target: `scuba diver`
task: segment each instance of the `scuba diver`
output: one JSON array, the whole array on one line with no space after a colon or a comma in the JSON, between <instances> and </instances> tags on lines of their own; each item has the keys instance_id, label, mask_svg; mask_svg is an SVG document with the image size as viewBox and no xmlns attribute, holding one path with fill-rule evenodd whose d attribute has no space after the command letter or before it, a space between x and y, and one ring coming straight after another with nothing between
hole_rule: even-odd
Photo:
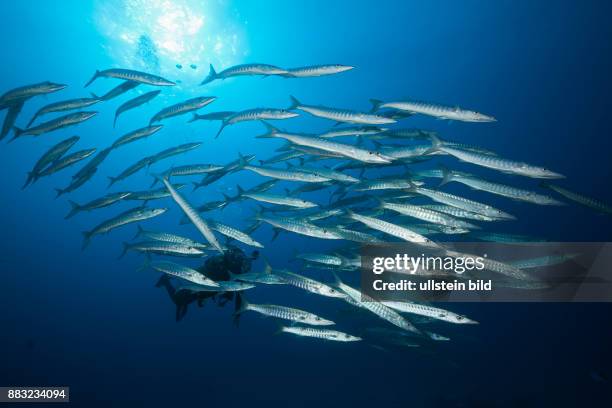
<instances>
[{"instance_id":1,"label":"scuba diver","mask_svg":"<svg viewBox=\"0 0 612 408\"><path fill-rule=\"evenodd\" d=\"M230 273L236 275L249 272L251 268L252 261L257 259L259 255L259 251L254 251L248 258L242 250L234 246L228 245L226 251L222 254L208 258L202 266L196 270L209 278L218 281L227 281L231 279ZM198 306L202 307L206 299L210 298L220 306L224 306L226 303L235 299L235 312L240 308L241 299L232 292L218 293L220 292L193 292L187 289L181 289L177 291L173 285L169 276L164 274L159 280L155 287L164 287L168 293L170 298L176 307L176 322L180 321L186 314L188 305L197 301ZM234 323L238 325L239 314L234 317Z\"/></svg>"}]
</instances>

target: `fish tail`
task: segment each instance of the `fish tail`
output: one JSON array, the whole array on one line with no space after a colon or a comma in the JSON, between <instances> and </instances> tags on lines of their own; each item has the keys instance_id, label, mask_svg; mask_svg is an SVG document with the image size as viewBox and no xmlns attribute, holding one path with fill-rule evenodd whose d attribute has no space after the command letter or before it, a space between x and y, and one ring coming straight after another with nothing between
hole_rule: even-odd
<instances>
[{"instance_id":1,"label":"fish tail","mask_svg":"<svg viewBox=\"0 0 612 408\"><path fill-rule=\"evenodd\" d=\"M99 69L98 71L97 69L94 74L90 80L84 85L84 87L88 87L91 83L97 79L100 73Z\"/></svg>"},{"instance_id":2,"label":"fish tail","mask_svg":"<svg viewBox=\"0 0 612 408\"><path fill-rule=\"evenodd\" d=\"M92 233L88 231L84 231L82 232L83 238L82 250L86 249L90 242L90 241L92 234Z\"/></svg>"},{"instance_id":3,"label":"fish tail","mask_svg":"<svg viewBox=\"0 0 612 408\"><path fill-rule=\"evenodd\" d=\"M200 115L199 115L196 113L192 113L192 118L187 122L190 123L196 121L200 119Z\"/></svg>"},{"instance_id":4,"label":"fish tail","mask_svg":"<svg viewBox=\"0 0 612 408\"><path fill-rule=\"evenodd\" d=\"M118 113L116 113L114 117L113 126L114 129L116 127L116 123L118 118Z\"/></svg>"},{"instance_id":5,"label":"fish tail","mask_svg":"<svg viewBox=\"0 0 612 408\"><path fill-rule=\"evenodd\" d=\"M206 77L200 84L200 85L204 85L209 83L217 79L217 74L212 64L210 64L210 68L209 73Z\"/></svg>"},{"instance_id":6,"label":"fish tail","mask_svg":"<svg viewBox=\"0 0 612 408\"><path fill-rule=\"evenodd\" d=\"M279 131L278 129L269 123L265 121L260 121L262 122L266 128L267 132L261 135L256 136L256 138L273 138Z\"/></svg>"},{"instance_id":7,"label":"fish tail","mask_svg":"<svg viewBox=\"0 0 612 408\"><path fill-rule=\"evenodd\" d=\"M16 126L13 126L14 135L12 139L9 140L9 143L10 142L21 136L26 131Z\"/></svg>"},{"instance_id":8,"label":"fish tail","mask_svg":"<svg viewBox=\"0 0 612 408\"><path fill-rule=\"evenodd\" d=\"M227 124L227 123L224 119L222 123L222 124L217 133L215 136L215 139L217 139L220 135L224 128Z\"/></svg>"},{"instance_id":9,"label":"fish tail","mask_svg":"<svg viewBox=\"0 0 612 408\"><path fill-rule=\"evenodd\" d=\"M437 135L432 133L433 134L429 134L429 137L432 144L431 148L424 152L423 155L425 155L433 153L439 151L444 144L444 143Z\"/></svg>"},{"instance_id":10,"label":"fish tail","mask_svg":"<svg viewBox=\"0 0 612 408\"><path fill-rule=\"evenodd\" d=\"M380 110L380 106L384 103L383 102L382 100L375 99L371 99L369 100L372 105L372 107L370 111L370 113L373 113L379 110Z\"/></svg>"},{"instance_id":11,"label":"fish tail","mask_svg":"<svg viewBox=\"0 0 612 408\"><path fill-rule=\"evenodd\" d=\"M192 182L193 186L193 190L191 191L195 191L203 186L204 185L200 182Z\"/></svg>"},{"instance_id":12,"label":"fish tail","mask_svg":"<svg viewBox=\"0 0 612 408\"><path fill-rule=\"evenodd\" d=\"M149 267L151 263L151 259L149 255L147 254L143 263L136 271L139 272L145 270ZM168 275L163 275L166 276ZM124 244L125 246L125 243Z\"/></svg>"},{"instance_id":13,"label":"fish tail","mask_svg":"<svg viewBox=\"0 0 612 408\"><path fill-rule=\"evenodd\" d=\"M137 228L137 232L133 238L132 238L133 240L140 237L144 232L144 229L138 223Z\"/></svg>"},{"instance_id":14,"label":"fish tail","mask_svg":"<svg viewBox=\"0 0 612 408\"><path fill-rule=\"evenodd\" d=\"M247 165L247 163L245 158L239 151L239 165L237 170L242 169Z\"/></svg>"},{"instance_id":15,"label":"fish tail","mask_svg":"<svg viewBox=\"0 0 612 408\"><path fill-rule=\"evenodd\" d=\"M94 99L102 100L99 96L92 92L90 92L91 97Z\"/></svg>"},{"instance_id":16,"label":"fish tail","mask_svg":"<svg viewBox=\"0 0 612 408\"><path fill-rule=\"evenodd\" d=\"M28 172L28 175L26 181L22 187L22 190L26 188L26 187L32 183L35 177L35 176L34 172Z\"/></svg>"},{"instance_id":17,"label":"fish tail","mask_svg":"<svg viewBox=\"0 0 612 408\"><path fill-rule=\"evenodd\" d=\"M121 253L118 257L117 259L119 259L123 258L129 249L130 245L128 242L123 242L122 245L123 245L123 249Z\"/></svg>"},{"instance_id":18,"label":"fish tail","mask_svg":"<svg viewBox=\"0 0 612 408\"><path fill-rule=\"evenodd\" d=\"M245 191L241 186L237 184L236 186L237 190L237 197L241 196L243 195Z\"/></svg>"},{"instance_id":19,"label":"fish tail","mask_svg":"<svg viewBox=\"0 0 612 408\"><path fill-rule=\"evenodd\" d=\"M68 219L72 217L78 213L81 209L80 205L75 202L71 200L68 200L70 205L71 205L71 209L69 213L65 216L65 219Z\"/></svg>"},{"instance_id":20,"label":"fish tail","mask_svg":"<svg viewBox=\"0 0 612 408\"><path fill-rule=\"evenodd\" d=\"M109 186L108 184L107 188L110 188L114 183L118 181L119 180L115 177L109 176L106 177L109 179Z\"/></svg>"},{"instance_id":21,"label":"fish tail","mask_svg":"<svg viewBox=\"0 0 612 408\"><path fill-rule=\"evenodd\" d=\"M27 125L26 128L29 128L35 120L37 118L37 114L35 114L30 120Z\"/></svg>"},{"instance_id":22,"label":"fish tail","mask_svg":"<svg viewBox=\"0 0 612 408\"><path fill-rule=\"evenodd\" d=\"M65 191L59 188L55 188L56 193L56 197L55 197L56 199L65 193Z\"/></svg>"},{"instance_id":23,"label":"fish tail","mask_svg":"<svg viewBox=\"0 0 612 408\"><path fill-rule=\"evenodd\" d=\"M442 178L438 186L439 187L444 185L452 181L453 181L453 172L449 169L443 165L439 165L439 167L442 172L443 177Z\"/></svg>"},{"instance_id":24,"label":"fish tail","mask_svg":"<svg viewBox=\"0 0 612 408\"><path fill-rule=\"evenodd\" d=\"M237 296L239 305L241 306L236 311L234 314L235 316L239 315L248 310L250 310L250 304L247 300L242 294L238 293Z\"/></svg>"},{"instance_id":25,"label":"fish tail","mask_svg":"<svg viewBox=\"0 0 612 408\"><path fill-rule=\"evenodd\" d=\"M290 100L291 102L287 110L294 110L298 108L299 105L300 107L300 102L292 95L290 95Z\"/></svg>"}]
</instances>

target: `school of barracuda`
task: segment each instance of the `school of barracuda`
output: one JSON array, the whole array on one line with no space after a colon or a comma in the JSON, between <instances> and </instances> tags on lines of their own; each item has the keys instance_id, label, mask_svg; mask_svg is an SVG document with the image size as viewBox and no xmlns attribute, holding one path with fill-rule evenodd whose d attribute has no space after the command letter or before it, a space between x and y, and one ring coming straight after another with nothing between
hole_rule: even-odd
<instances>
[{"instance_id":1,"label":"school of barracuda","mask_svg":"<svg viewBox=\"0 0 612 408\"><path fill-rule=\"evenodd\" d=\"M119 174L108 175L109 187L158 162L196 149L220 136L226 127L245 121L260 121L266 129L259 139L282 139L285 143L276 155L265 159L246 154L216 163L191 163L176 165L153 175L152 184L139 191L115 191L81 204L71 200L66 219L124 201L134 201L133 207L84 231L83 248L97 235L107 233L119 227L161 216L172 202L185 213L181 223L191 222L201 235L199 240L177 235L169 231L148 231L138 224L137 242L125 243L122 255L131 250L148 256L144 267L169 275L179 283L179 290L198 292L242 292L258 285L286 285L329 299L324 302L345 302L352 308L371 313L380 321L380 327L366 327L359 333L348 333L321 327L335 325L334 321L291 305L253 303L243 297L238 314L250 311L286 322L278 332L330 341L349 342L383 338L390 344L418 348L423 342L448 341L448 337L422 329L429 323L473 324L477 321L442 308L413 301L374 301L337 277L340 272L360 270L361 260L355 255L359 244L404 241L428 248L440 248L445 235L462 234L470 239L497 242L522 242L536 240L526 236L484 231L483 226L516 218L493 206L439 190L442 185L453 182L505 198L543 206L566 205L562 198L611 215L611 206L548 182L540 182L541 191L528 190L488 180L436 164L427 169L411 169L412 164L425 162L443 154L467 163L508 174L537 179L561 179L565 176L543 167L509 159L483 148L446 140L432 131L401 127L400 123L417 114L438 119L467 122L496 122L494 117L467 109L417 101L383 101L371 99L372 109L366 112L304 103L290 95L288 108L255 108L242 111L195 112L215 102L216 96L194 97L163 108L140 127L122 135L105 148L72 149L81 139L76 135L54 145L41 156L27 176L23 187L87 160L68 185L57 189L58 196L75 191L90 181L110 152L127 144L141 142L166 127L158 122L191 112L190 121L220 121L219 131L208 140L179 145L143 158L137 158ZM149 102L175 83L157 75L126 69L97 70L85 87L101 77L124 81L103 95L54 102L40 107L24 128L14 126L23 106L35 97L60 92L68 85L45 82L15 88L0 96L0 110L6 110L0 141L13 131L12 140L42 135L96 118L97 111L87 110L140 86L163 87L143 93L118 106L112 123L115 128L121 115ZM314 239L350 241L348 248L319 254L296 250L294 259L302 263L300 270L276 270L267 263L262 271L231 275L231 281L215 281L183 263L149 260L151 255L202 258L214 251L224 253L226 242L233 241L259 249L265 246L250 236L262 223L273 226L272 245L279 232L298 234ZM335 64L288 68L265 64L243 64L218 72L212 67L201 85L234 77L251 76L277 76L285 78L307 78L339 74L355 67ZM568 254L505 263L488 258L485 269L498 275L501 286L521 289L540 288L545 285L529 274L532 268L563 262L574 255ZM227 175L244 170L269 179L248 189L237 186L237 196L193 206L184 177L201 176L202 180L193 182L193 190L208 186ZM258 205L252 225L243 230L206 216L206 212L246 200ZM333 122L328 131L317 134L299 133L275 127L267 121L286 120L306 114ZM332 193L328 203L305 200L299 194L326 189ZM330 270L330 282L326 283L307 277L305 269ZM391 176L366 178L366 172L383 168L402 170ZM166 199L164 206L146 207L150 201ZM285 190L275 193L268 191L283 183ZM431 276L442 271L416 271ZM445 254L460 256L449 249ZM54 113L61 115L47 120Z\"/></svg>"}]
</instances>

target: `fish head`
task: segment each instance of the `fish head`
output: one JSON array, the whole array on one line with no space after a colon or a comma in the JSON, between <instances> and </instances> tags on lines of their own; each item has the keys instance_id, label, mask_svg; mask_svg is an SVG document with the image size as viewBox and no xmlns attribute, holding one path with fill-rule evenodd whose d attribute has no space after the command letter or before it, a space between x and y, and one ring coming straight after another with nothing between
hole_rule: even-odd
<instances>
[{"instance_id":1,"label":"fish head","mask_svg":"<svg viewBox=\"0 0 612 408\"><path fill-rule=\"evenodd\" d=\"M351 342L360 341L363 339L360 337L354 336L344 333L340 333L342 334L338 335L337 339L344 342Z\"/></svg>"},{"instance_id":2,"label":"fish head","mask_svg":"<svg viewBox=\"0 0 612 408\"><path fill-rule=\"evenodd\" d=\"M48 92L52 92L59 91L67 87L69 85L63 84L55 83L47 81L47 83L46 81L44 87Z\"/></svg>"},{"instance_id":3,"label":"fish head","mask_svg":"<svg viewBox=\"0 0 612 408\"><path fill-rule=\"evenodd\" d=\"M312 315L305 317L301 318L302 321L307 324L314 325L323 325L321 326L328 325L334 325L335 323L329 320L327 320L318 316L314 315Z\"/></svg>"},{"instance_id":4,"label":"fish head","mask_svg":"<svg viewBox=\"0 0 612 408\"><path fill-rule=\"evenodd\" d=\"M475 122L496 122L497 120L496 118L491 116L487 115L474 111L464 111L464 116L466 116L468 121Z\"/></svg>"},{"instance_id":5,"label":"fish head","mask_svg":"<svg viewBox=\"0 0 612 408\"><path fill-rule=\"evenodd\" d=\"M347 295L339 290L328 286L325 286L320 289L320 293L325 296L339 298L345 298Z\"/></svg>"}]
</instances>

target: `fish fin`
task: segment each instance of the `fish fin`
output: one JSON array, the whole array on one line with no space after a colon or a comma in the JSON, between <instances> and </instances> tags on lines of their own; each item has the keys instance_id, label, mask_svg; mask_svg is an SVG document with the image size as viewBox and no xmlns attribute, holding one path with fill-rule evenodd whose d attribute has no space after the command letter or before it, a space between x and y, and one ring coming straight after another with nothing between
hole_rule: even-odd
<instances>
[{"instance_id":1,"label":"fish fin","mask_svg":"<svg viewBox=\"0 0 612 408\"><path fill-rule=\"evenodd\" d=\"M261 135L256 136L256 138L271 138L275 137L276 134L279 133L279 129L275 127L269 123L265 121L261 121L261 122L266 128L267 132Z\"/></svg>"},{"instance_id":2,"label":"fish fin","mask_svg":"<svg viewBox=\"0 0 612 408\"><path fill-rule=\"evenodd\" d=\"M22 190L26 188L29 185L35 180L36 176L34 173L35 172L28 172L28 175L25 183L22 187Z\"/></svg>"},{"instance_id":3,"label":"fish fin","mask_svg":"<svg viewBox=\"0 0 612 408\"><path fill-rule=\"evenodd\" d=\"M29 128L36 119L38 116L38 114L35 114L30 120L27 125L26 128Z\"/></svg>"},{"instance_id":4,"label":"fish fin","mask_svg":"<svg viewBox=\"0 0 612 408\"><path fill-rule=\"evenodd\" d=\"M441 147L445 144L444 143L438 136L434 134L429 134L429 138L432 144L431 148L427 150L422 155L426 155L434 153L440 151Z\"/></svg>"},{"instance_id":5,"label":"fish fin","mask_svg":"<svg viewBox=\"0 0 612 408\"><path fill-rule=\"evenodd\" d=\"M373 113L379 110L380 110L380 106L381 106L383 102L382 100L375 99L371 99L369 100L372 105L372 109L371 107L370 113Z\"/></svg>"},{"instance_id":6,"label":"fish fin","mask_svg":"<svg viewBox=\"0 0 612 408\"><path fill-rule=\"evenodd\" d=\"M236 185L237 191L237 197L238 197L244 194L245 190L239 185Z\"/></svg>"},{"instance_id":7,"label":"fish fin","mask_svg":"<svg viewBox=\"0 0 612 408\"><path fill-rule=\"evenodd\" d=\"M86 249L90 242L90 241L92 234L91 232L87 231L83 231L82 233L83 237L82 250Z\"/></svg>"},{"instance_id":8,"label":"fish fin","mask_svg":"<svg viewBox=\"0 0 612 408\"><path fill-rule=\"evenodd\" d=\"M201 182L192 182L193 186L193 190L191 191L195 191L203 186Z\"/></svg>"},{"instance_id":9,"label":"fish fin","mask_svg":"<svg viewBox=\"0 0 612 408\"><path fill-rule=\"evenodd\" d=\"M443 177L442 178L438 186L439 187L440 187L452 181L453 181L453 172L443 165L439 165L439 167L442 172Z\"/></svg>"},{"instance_id":10,"label":"fish fin","mask_svg":"<svg viewBox=\"0 0 612 408\"><path fill-rule=\"evenodd\" d=\"M239 165L237 169L237 170L242 169L247 165L247 163L245 158L240 152L238 153L239 157Z\"/></svg>"},{"instance_id":11,"label":"fish fin","mask_svg":"<svg viewBox=\"0 0 612 408\"><path fill-rule=\"evenodd\" d=\"M281 229L279 228L275 228L274 226L273 231L273 238L272 236L271 241L274 241L278 236L281 231Z\"/></svg>"},{"instance_id":12,"label":"fish fin","mask_svg":"<svg viewBox=\"0 0 612 408\"><path fill-rule=\"evenodd\" d=\"M145 231L139 223L137 226L137 232L133 238L131 239L133 240L141 236Z\"/></svg>"},{"instance_id":13,"label":"fish fin","mask_svg":"<svg viewBox=\"0 0 612 408\"><path fill-rule=\"evenodd\" d=\"M108 176L107 177L109 180L109 186L108 184L107 188L110 188L114 183L118 181L116 177Z\"/></svg>"},{"instance_id":14,"label":"fish fin","mask_svg":"<svg viewBox=\"0 0 612 408\"><path fill-rule=\"evenodd\" d=\"M216 135L215 134L215 139L217 139L220 135L224 128L227 124L228 123L224 120L223 119L221 126L218 131Z\"/></svg>"},{"instance_id":15,"label":"fish fin","mask_svg":"<svg viewBox=\"0 0 612 408\"><path fill-rule=\"evenodd\" d=\"M81 209L81 206L75 202L71 200L68 200L69 204L71 205L71 209L69 213L65 216L65 219L68 219L72 217L78 213Z\"/></svg>"},{"instance_id":16,"label":"fish fin","mask_svg":"<svg viewBox=\"0 0 612 408\"><path fill-rule=\"evenodd\" d=\"M117 259L119 259L123 258L129 249L130 244L127 242L123 242L122 245L123 245L123 249L121 253L118 257Z\"/></svg>"},{"instance_id":17,"label":"fish fin","mask_svg":"<svg viewBox=\"0 0 612 408\"><path fill-rule=\"evenodd\" d=\"M240 305L240 307L235 311L234 315L236 316L241 314L249 309L250 304L247 300L245 296L239 293L237 293L237 297L239 301Z\"/></svg>"},{"instance_id":18,"label":"fish fin","mask_svg":"<svg viewBox=\"0 0 612 408\"><path fill-rule=\"evenodd\" d=\"M101 98L94 93L92 92L90 92L91 97L95 99L102 100Z\"/></svg>"},{"instance_id":19,"label":"fish fin","mask_svg":"<svg viewBox=\"0 0 612 408\"><path fill-rule=\"evenodd\" d=\"M143 263L136 271L139 272L145 270L150 266L151 262L151 258L149 254L147 254ZM126 245L126 243L123 244ZM166 276L168 275L163 275ZM126 248L127 250L127 247Z\"/></svg>"},{"instance_id":20,"label":"fish fin","mask_svg":"<svg viewBox=\"0 0 612 408\"><path fill-rule=\"evenodd\" d=\"M197 120L199 120L200 117L201 116L196 113L192 113L192 118L187 122L189 123L193 122Z\"/></svg>"},{"instance_id":21,"label":"fish fin","mask_svg":"<svg viewBox=\"0 0 612 408\"><path fill-rule=\"evenodd\" d=\"M209 73L205 79L200 83L200 85L204 85L213 81L216 79L217 79L217 74L212 64L210 64L210 68Z\"/></svg>"},{"instance_id":22,"label":"fish fin","mask_svg":"<svg viewBox=\"0 0 612 408\"><path fill-rule=\"evenodd\" d=\"M223 196L226 203L228 203L234 200L233 199L233 198L226 194L227 193L222 193L222 197Z\"/></svg>"},{"instance_id":23,"label":"fish fin","mask_svg":"<svg viewBox=\"0 0 612 408\"><path fill-rule=\"evenodd\" d=\"M56 193L56 197L55 197L56 199L65 193L65 191L59 188L55 188Z\"/></svg>"},{"instance_id":24,"label":"fish fin","mask_svg":"<svg viewBox=\"0 0 612 408\"><path fill-rule=\"evenodd\" d=\"M10 142L21 136L25 131L25 130L20 128L16 126L13 126L14 135L12 139L9 140L9 142Z\"/></svg>"},{"instance_id":25,"label":"fish fin","mask_svg":"<svg viewBox=\"0 0 612 408\"><path fill-rule=\"evenodd\" d=\"M264 273L272 273L272 268L269 262L269 259L265 256L263 256L264 264Z\"/></svg>"},{"instance_id":26,"label":"fish fin","mask_svg":"<svg viewBox=\"0 0 612 408\"><path fill-rule=\"evenodd\" d=\"M117 127L116 126L116 124L118 117L118 113L116 113L114 117L113 124L113 128Z\"/></svg>"},{"instance_id":27,"label":"fish fin","mask_svg":"<svg viewBox=\"0 0 612 408\"><path fill-rule=\"evenodd\" d=\"M98 70L96 70L94 75L93 76L84 86L85 88L87 87L99 77L100 73L100 71Z\"/></svg>"},{"instance_id":28,"label":"fish fin","mask_svg":"<svg viewBox=\"0 0 612 408\"><path fill-rule=\"evenodd\" d=\"M290 106L286 109L289 110L294 110L298 108L301 104L293 95L290 95L290 102L291 100Z\"/></svg>"}]
</instances>

